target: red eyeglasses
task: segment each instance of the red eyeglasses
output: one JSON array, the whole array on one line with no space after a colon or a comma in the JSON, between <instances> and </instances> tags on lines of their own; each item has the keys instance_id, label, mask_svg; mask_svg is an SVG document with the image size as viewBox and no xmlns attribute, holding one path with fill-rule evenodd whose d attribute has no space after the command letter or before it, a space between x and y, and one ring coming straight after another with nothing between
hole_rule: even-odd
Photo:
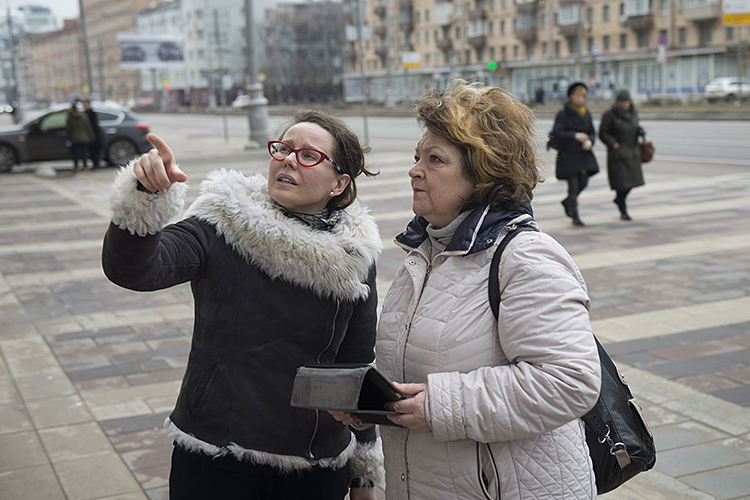
<instances>
[{"instance_id":1,"label":"red eyeglasses","mask_svg":"<svg viewBox=\"0 0 750 500\"><path fill-rule=\"evenodd\" d=\"M313 167L319 164L325 159L332 164L341 175L343 171L337 164L337 163L324 153L316 149L308 148L293 149L288 145L279 141L268 141L268 148L270 155L275 159L281 161L291 154L295 152L298 163L304 167Z\"/></svg>"}]
</instances>

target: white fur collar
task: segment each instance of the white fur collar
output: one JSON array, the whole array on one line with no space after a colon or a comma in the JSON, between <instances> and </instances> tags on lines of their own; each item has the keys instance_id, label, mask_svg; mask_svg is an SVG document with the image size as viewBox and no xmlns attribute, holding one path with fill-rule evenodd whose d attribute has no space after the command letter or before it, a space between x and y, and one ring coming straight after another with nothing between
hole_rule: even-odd
<instances>
[{"instance_id":1,"label":"white fur collar","mask_svg":"<svg viewBox=\"0 0 750 500\"><path fill-rule=\"evenodd\" d=\"M267 179L260 174L248 178L237 171L221 169L210 173L201 185L199 196L186 212L187 217L194 216L215 226L218 232L236 251L271 277L282 279L311 290L321 297L330 297L342 300L362 299L369 294L369 287L363 283L382 248L382 244L376 223L365 206L357 201L344 210L340 221L330 232L314 230L303 223L288 217L275 207L267 191Z\"/></svg>"}]
</instances>

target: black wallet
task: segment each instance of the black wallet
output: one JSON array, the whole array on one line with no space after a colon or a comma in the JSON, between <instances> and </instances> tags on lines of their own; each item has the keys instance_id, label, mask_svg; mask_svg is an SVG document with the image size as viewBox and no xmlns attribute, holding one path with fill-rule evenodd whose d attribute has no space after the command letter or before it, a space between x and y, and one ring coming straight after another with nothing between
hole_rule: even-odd
<instances>
[{"instance_id":1,"label":"black wallet","mask_svg":"<svg viewBox=\"0 0 750 500\"><path fill-rule=\"evenodd\" d=\"M387 410L384 405L388 402L395 402L409 397L399 391L379 372L372 365L360 364L317 364L303 366L297 369L291 399L291 406L301 408L349 412L357 415L363 422L384 425L396 425L385 416L398 413Z\"/></svg>"}]
</instances>

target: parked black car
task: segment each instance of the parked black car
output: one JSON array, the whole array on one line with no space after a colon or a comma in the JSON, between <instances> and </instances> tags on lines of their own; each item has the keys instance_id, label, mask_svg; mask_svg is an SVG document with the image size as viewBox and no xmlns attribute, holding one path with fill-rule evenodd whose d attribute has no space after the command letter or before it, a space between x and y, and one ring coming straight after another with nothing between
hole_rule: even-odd
<instances>
[{"instance_id":1,"label":"parked black car","mask_svg":"<svg viewBox=\"0 0 750 500\"><path fill-rule=\"evenodd\" d=\"M17 125L0 127L0 172L9 171L14 164L38 161L63 160L71 158L69 149L66 143L66 125L70 104L62 104L30 116ZM110 103L94 102L91 107L96 113L103 136L104 157L109 164L117 166L125 164L137 156L146 152L152 148L146 137L150 127L140 117L125 107Z\"/></svg>"}]
</instances>

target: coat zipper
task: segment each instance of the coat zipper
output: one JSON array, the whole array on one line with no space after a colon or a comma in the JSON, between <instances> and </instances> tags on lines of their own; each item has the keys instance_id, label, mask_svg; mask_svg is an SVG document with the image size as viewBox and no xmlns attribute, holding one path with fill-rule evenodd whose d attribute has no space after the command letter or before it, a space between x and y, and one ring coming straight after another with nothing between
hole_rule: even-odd
<instances>
[{"instance_id":1,"label":"coat zipper","mask_svg":"<svg viewBox=\"0 0 750 500\"><path fill-rule=\"evenodd\" d=\"M328 343L322 351L321 350L316 359L316 363L320 363L322 355L326 352L331 345L335 337L336 327L336 322L340 309L341 302L337 300L337 305L333 320L332 326ZM312 451L312 446L318 430L320 419L319 410L315 410L315 425L308 446L308 455L310 459L314 459L315 457Z\"/></svg>"}]
</instances>

